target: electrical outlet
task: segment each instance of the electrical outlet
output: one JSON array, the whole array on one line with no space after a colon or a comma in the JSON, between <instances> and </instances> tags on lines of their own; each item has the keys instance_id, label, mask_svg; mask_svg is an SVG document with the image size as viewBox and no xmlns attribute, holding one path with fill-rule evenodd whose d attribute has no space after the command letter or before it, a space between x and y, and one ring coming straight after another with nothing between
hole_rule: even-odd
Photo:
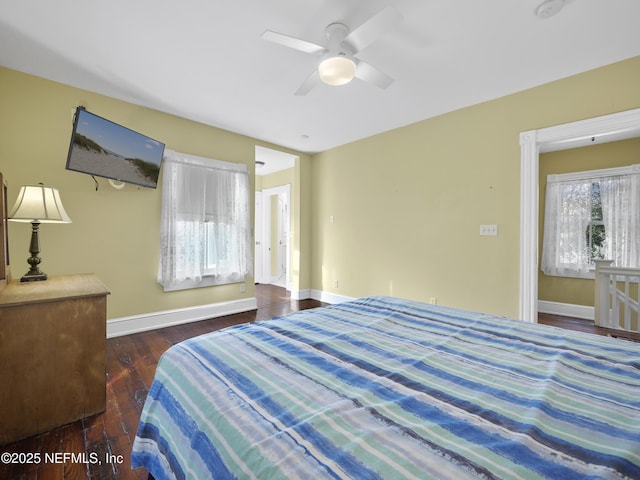
<instances>
[{"instance_id":1,"label":"electrical outlet","mask_svg":"<svg viewBox=\"0 0 640 480\"><path fill-rule=\"evenodd\" d=\"M498 234L498 225L492 224L494 225L480 225L480 235L483 236L497 236Z\"/></svg>"},{"instance_id":2,"label":"electrical outlet","mask_svg":"<svg viewBox=\"0 0 640 480\"><path fill-rule=\"evenodd\" d=\"M429 297L429 304L435 305L437 304L437 300L436 297Z\"/></svg>"},{"instance_id":3,"label":"electrical outlet","mask_svg":"<svg viewBox=\"0 0 640 480\"><path fill-rule=\"evenodd\" d=\"M246 293L246 285L245 283L241 283L240 286L240 293Z\"/></svg>"},{"instance_id":4,"label":"electrical outlet","mask_svg":"<svg viewBox=\"0 0 640 480\"><path fill-rule=\"evenodd\" d=\"M338 280L334 280L334 288L338 288L339 287L339 283Z\"/></svg>"}]
</instances>

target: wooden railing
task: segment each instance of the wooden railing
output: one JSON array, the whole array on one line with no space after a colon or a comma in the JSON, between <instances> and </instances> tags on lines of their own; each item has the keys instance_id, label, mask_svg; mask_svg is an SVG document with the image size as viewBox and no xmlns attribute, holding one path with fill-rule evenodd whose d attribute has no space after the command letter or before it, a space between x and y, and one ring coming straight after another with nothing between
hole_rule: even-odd
<instances>
[{"instance_id":1,"label":"wooden railing","mask_svg":"<svg viewBox=\"0 0 640 480\"><path fill-rule=\"evenodd\" d=\"M596 260L595 289L595 324L602 327L631 332L640 332L639 309L640 300L639 296L640 268L611 267L613 262L609 260Z\"/></svg>"}]
</instances>

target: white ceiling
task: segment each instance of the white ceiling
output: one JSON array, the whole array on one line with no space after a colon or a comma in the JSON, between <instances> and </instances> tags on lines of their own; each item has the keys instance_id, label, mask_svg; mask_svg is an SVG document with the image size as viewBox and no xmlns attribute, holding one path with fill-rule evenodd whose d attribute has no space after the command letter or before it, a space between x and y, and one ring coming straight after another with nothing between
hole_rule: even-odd
<instances>
[{"instance_id":1,"label":"white ceiling","mask_svg":"<svg viewBox=\"0 0 640 480\"><path fill-rule=\"evenodd\" d=\"M255 158L256 162L255 169L255 174L259 176L264 176L283 170L295 167L295 156L284 152L259 146L255 146Z\"/></svg>"},{"instance_id":2,"label":"white ceiling","mask_svg":"<svg viewBox=\"0 0 640 480\"><path fill-rule=\"evenodd\" d=\"M0 0L0 65L211 125L304 152L316 152L451 111L618 61L640 55L640 0L571 0L557 15L543 20L534 14L542 0L257 0L120 0L100 1L74 0ZM301 98L293 94L314 68L318 58L262 40L259 36L268 29L324 45L324 31L327 24L340 20L353 29L389 4L403 14L403 21L360 52L360 58L391 75L396 81L384 91L357 79L343 87L320 86Z\"/></svg>"}]
</instances>

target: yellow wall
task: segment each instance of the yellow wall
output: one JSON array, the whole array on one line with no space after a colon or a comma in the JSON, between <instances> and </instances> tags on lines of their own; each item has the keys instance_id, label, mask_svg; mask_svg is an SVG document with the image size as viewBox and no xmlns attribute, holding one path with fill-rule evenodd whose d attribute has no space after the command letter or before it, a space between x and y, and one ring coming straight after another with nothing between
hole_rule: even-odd
<instances>
[{"instance_id":1,"label":"yellow wall","mask_svg":"<svg viewBox=\"0 0 640 480\"><path fill-rule=\"evenodd\" d=\"M166 143L168 149L249 165L252 189L254 188L255 145L274 146L256 140L170 115L0 67L0 169L9 183L8 194L11 208L21 185L41 182L57 187L73 224L41 226L42 270L50 275L88 272L96 274L112 292L108 300L108 319L246 298L254 296L253 279L247 279L247 292L241 295L238 284L165 293L156 280L159 250L160 190L140 188L130 185L119 191L112 188L106 180L99 179L100 186L97 192L90 176L65 170L66 159L71 133L73 111L80 103L92 112ZM26 273L30 230L29 225L9 222L11 269L15 279ZM295 152L288 152L300 156L298 169L301 182L308 182L309 156ZM308 288L308 272L295 281L304 288ZM308 268L309 260L303 256L298 260L303 268ZM298 185L298 193L309 185Z\"/></svg>"},{"instance_id":2,"label":"yellow wall","mask_svg":"<svg viewBox=\"0 0 640 480\"><path fill-rule=\"evenodd\" d=\"M626 166L640 163L640 138L568 150L547 153L540 155L540 177L539 258L541 258L544 217L544 203L547 175ZM538 281L539 289L539 299L555 302L590 306L594 306L594 280L548 276L539 271Z\"/></svg>"},{"instance_id":3,"label":"yellow wall","mask_svg":"<svg viewBox=\"0 0 640 480\"><path fill-rule=\"evenodd\" d=\"M640 107L640 57L625 61L368 138L315 155L312 161L312 288L346 296L388 294L428 301L432 297L442 304L511 316L518 316L520 165L519 133L527 131ZM480 224L499 224L498 237L480 237Z\"/></svg>"},{"instance_id":4,"label":"yellow wall","mask_svg":"<svg viewBox=\"0 0 640 480\"><path fill-rule=\"evenodd\" d=\"M292 184L296 182L295 175L295 168L288 168L290 169L283 170L267 175L257 177L259 184L258 182L257 186L260 190L270 188L281 186L288 184Z\"/></svg>"},{"instance_id":5,"label":"yellow wall","mask_svg":"<svg viewBox=\"0 0 640 480\"><path fill-rule=\"evenodd\" d=\"M516 317L518 307L519 239L520 132L640 107L640 57L394 130L312 156L290 151L301 158L296 163L292 210L297 222L297 237L292 240L292 272L295 290L313 289L349 296L384 294L427 300L432 297L443 304ZM247 163L253 173L254 145L273 146L242 136L0 67L0 169L8 179L10 203L14 200L20 185L40 181L58 187L73 225L42 225L43 270L50 274L95 272L111 290L107 316L114 318L243 298L255 294L250 280L243 296L236 285L164 293L156 281L160 198L160 191L130 187L116 192L104 180L96 193L91 177L64 169L71 130L72 109L81 103L94 112L166 143L169 149L230 161ZM26 268L29 229L23 224L10 224L12 271L19 277ZM499 224L498 237L479 237L479 224Z\"/></svg>"}]
</instances>

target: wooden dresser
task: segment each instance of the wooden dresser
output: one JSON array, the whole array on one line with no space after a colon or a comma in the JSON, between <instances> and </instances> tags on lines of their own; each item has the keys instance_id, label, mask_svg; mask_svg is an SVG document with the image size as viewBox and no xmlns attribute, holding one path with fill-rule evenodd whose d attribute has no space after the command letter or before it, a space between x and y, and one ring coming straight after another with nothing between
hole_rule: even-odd
<instances>
[{"instance_id":1,"label":"wooden dresser","mask_svg":"<svg viewBox=\"0 0 640 480\"><path fill-rule=\"evenodd\" d=\"M18 280L10 280L0 292L0 445L28 437L103 411L106 407L106 296L110 293L94 274L51 276L45 281L23 283Z\"/></svg>"}]
</instances>

